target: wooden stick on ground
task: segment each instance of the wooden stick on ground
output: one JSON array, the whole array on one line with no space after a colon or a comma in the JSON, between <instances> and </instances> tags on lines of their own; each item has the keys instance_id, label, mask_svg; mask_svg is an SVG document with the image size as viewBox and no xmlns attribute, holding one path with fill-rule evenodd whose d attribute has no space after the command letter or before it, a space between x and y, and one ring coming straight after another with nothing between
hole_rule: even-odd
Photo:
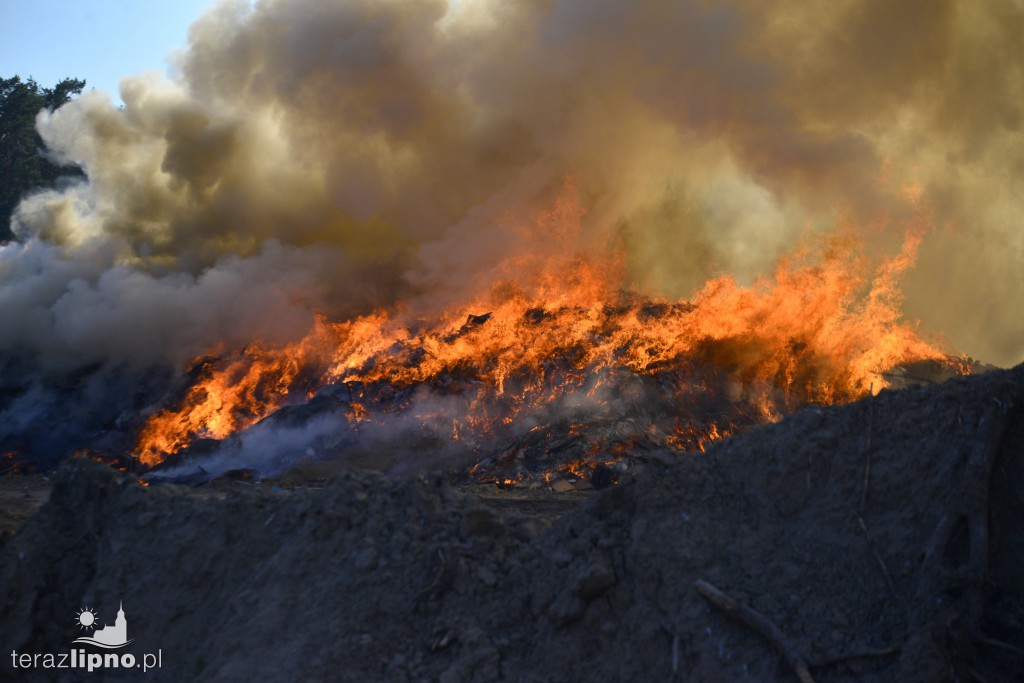
<instances>
[{"instance_id":1,"label":"wooden stick on ground","mask_svg":"<svg viewBox=\"0 0 1024 683\"><path fill-rule=\"evenodd\" d=\"M1023 658L1024 658L1024 650L1005 642L982 636L975 636L974 642L992 647L1001 649L1015 654Z\"/></svg>"},{"instance_id":2,"label":"wooden stick on ground","mask_svg":"<svg viewBox=\"0 0 1024 683\"><path fill-rule=\"evenodd\" d=\"M802 683L814 683L806 663L789 643L779 629L768 618L703 580L697 580L694 586L701 596L728 616L754 629L774 645L797 675Z\"/></svg>"},{"instance_id":3,"label":"wooden stick on ground","mask_svg":"<svg viewBox=\"0 0 1024 683\"><path fill-rule=\"evenodd\" d=\"M863 515L866 507L868 494L870 483L872 446L875 406L875 398L873 388L873 383L871 383L869 401L868 434L865 449L865 466L859 512Z\"/></svg>"},{"instance_id":4,"label":"wooden stick on ground","mask_svg":"<svg viewBox=\"0 0 1024 683\"><path fill-rule=\"evenodd\" d=\"M679 654L680 638L678 634L673 636L672 647L671 669L672 675L672 680L675 680L679 667Z\"/></svg>"},{"instance_id":5,"label":"wooden stick on ground","mask_svg":"<svg viewBox=\"0 0 1024 683\"><path fill-rule=\"evenodd\" d=\"M813 662L809 664L810 668L823 668L857 659L883 658L900 654L901 650L900 646L893 646L887 648L875 650L867 650L840 655Z\"/></svg>"}]
</instances>

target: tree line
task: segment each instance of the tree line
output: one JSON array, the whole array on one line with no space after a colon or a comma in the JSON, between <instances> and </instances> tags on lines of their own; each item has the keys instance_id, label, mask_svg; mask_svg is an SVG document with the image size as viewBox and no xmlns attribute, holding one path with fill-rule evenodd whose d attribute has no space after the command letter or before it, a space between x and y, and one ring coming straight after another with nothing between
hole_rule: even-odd
<instances>
[{"instance_id":1,"label":"tree line","mask_svg":"<svg viewBox=\"0 0 1024 683\"><path fill-rule=\"evenodd\" d=\"M35 127L36 116L43 109L53 110L70 100L72 96L81 93L86 81L67 77L50 88L42 87L31 77L24 81L16 75L10 78L0 78L0 243L12 239L11 218L14 209L27 192L37 188L52 187L60 176L82 175L81 169L74 167L64 167L51 163L43 154L44 144Z\"/></svg>"}]
</instances>

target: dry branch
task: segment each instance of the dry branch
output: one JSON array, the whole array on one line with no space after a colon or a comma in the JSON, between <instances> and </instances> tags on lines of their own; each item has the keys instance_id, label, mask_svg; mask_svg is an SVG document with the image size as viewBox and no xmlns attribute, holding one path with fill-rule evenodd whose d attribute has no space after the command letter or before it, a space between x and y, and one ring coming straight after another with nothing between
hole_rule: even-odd
<instances>
[{"instance_id":1,"label":"dry branch","mask_svg":"<svg viewBox=\"0 0 1024 683\"><path fill-rule=\"evenodd\" d=\"M982 636L978 636L974 638L974 642L991 647L1007 651L1024 658L1024 650L1005 642Z\"/></svg>"},{"instance_id":2,"label":"dry branch","mask_svg":"<svg viewBox=\"0 0 1024 683\"><path fill-rule=\"evenodd\" d=\"M823 668L853 660L860 659L868 659L881 658L898 655L901 651L900 646L892 646L887 648L875 650L868 650L844 654L813 662L808 666L811 668Z\"/></svg>"},{"instance_id":3,"label":"dry branch","mask_svg":"<svg viewBox=\"0 0 1024 683\"><path fill-rule=\"evenodd\" d=\"M873 382L870 388L868 426L868 430L865 451L865 466L862 489L862 493L859 512L863 516L866 506L870 482L872 446L875 409L875 400L873 386Z\"/></svg>"},{"instance_id":4,"label":"dry branch","mask_svg":"<svg viewBox=\"0 0 1024 683\"><path fill-rule=\"evenodd\" d=\"M701 596L728 616L754 629L770 642L781 654L800 679L801 683L814 683L805 662L773 622L763 615L703 580L697 580L694 586Z\"/></svg>"},{"instance_id":5,"label":"dry branch","mask_svg":"<svg viewBox=\"0 0 1024 683\"><path fill-rule=\"evenodd\" d=\"M674 680L678 672L679 666L679 656L680 638L677 633L673 638L672 645L672 653L671 664L672 680Z\"/></svg>"}]
</instances>

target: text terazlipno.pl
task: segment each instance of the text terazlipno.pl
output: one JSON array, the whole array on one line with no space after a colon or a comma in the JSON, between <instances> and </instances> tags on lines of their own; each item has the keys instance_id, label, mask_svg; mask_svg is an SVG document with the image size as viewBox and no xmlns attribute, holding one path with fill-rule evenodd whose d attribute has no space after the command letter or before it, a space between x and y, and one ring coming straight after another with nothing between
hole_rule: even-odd
<instances>
[{"instance_id":1,"label":"text terazlipno.pl","mask_svg":"<svg viewBox=\"0 0 1024 683\"><path fill-rule=\"evenodd\" d=\"M155 653L143 653L141 663L137 664L135 656L130 653L117 654L113 653L89 653L83 650L73 650L69 653L53 654L19 654L13 650L11 654L13 668L31 668L60 669L77 668L92 671L99 668L141 668L142 672L162 666L162 649Z\"/></svg>"}]
</instances>

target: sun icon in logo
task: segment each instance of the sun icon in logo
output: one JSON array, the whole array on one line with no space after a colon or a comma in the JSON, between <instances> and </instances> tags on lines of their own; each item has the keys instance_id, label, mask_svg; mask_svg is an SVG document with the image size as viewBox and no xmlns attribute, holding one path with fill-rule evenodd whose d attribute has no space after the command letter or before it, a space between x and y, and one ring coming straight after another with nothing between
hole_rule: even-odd
<instances>
[{"instance_id":1,"label":"sun icon in logo","mask_svg":"<svg viewBox=\"0 0 1024 683\"><path fill-rule=\"evenodd\" d=\"M86 607L86 608L80 611L77 616L77 620L81 628L85 629L90 628L95 628L94 624L97 620L97 616L91 608Z\"/></svg>"}]
</instances>

